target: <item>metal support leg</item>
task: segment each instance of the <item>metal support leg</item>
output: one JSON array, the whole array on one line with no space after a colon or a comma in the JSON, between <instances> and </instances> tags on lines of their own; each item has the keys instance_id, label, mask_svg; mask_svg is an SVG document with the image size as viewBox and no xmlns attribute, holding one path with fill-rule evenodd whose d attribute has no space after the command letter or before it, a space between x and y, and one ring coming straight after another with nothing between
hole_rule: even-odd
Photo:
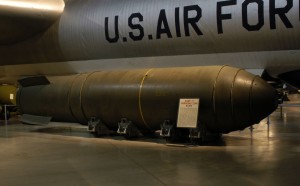
<instances>
[{"instance_id":1,"label":"metal support leg","mask_svg":"<svg viewBox=\"0 0 300 186\"><path fill-rule=\"evenodd\" d=\"M161 135L164 139L165 137L166 142L170 143L174 142L178 139L179 131L175 126L174 124L169 121L171 120L165 120L163 124L161 126L160 137Z\"/></svg>"},{"instance_id":2,"label":"metal support leg","mask_svg":"<svg viewBox=\"0 0 300 186\"><path fill-rule=\"evenodd\" d=\"M190 131L189 137L192 143L197 144L202 144L208 142L216 142L220 140L221 136L221 134L219 133L212 133L207 130L204 124L199 127L195 128L191 128Z\"/></svg>"},{"instance_id":3,"label":"metal support leg","mask_svg":"<svg viewBox=\"0 0 300 186\"><path fill-rule=\"evenodd\" d=\"M133 125L132 121L131 121L126 118L122 118L121 120L122 121L118 123L118 128L117 133L126 136L124 137L129 139L133 137L137 137L140 133L138 129Z\"/></svg>"},{"instance_id":4,"label":"metal support leg","mask_svg":"<svg viewBox=\"0 0 300 186\"><path fill-rule=\"evenodd\" d=\"M252 124L249 128L251 137L251 141L253 137L253 131L254 129Z\"/></svg>"},{"instance_id":5,"label":"metal support leg","mask_svg":"<svg viewBox=\"0 0 300 186\"><path fill-rule=\"evenodd\" d=\"M93 134L97 137L110 134L110 130L103 124L101 120L95 117L93 117L89 120L88 125L88 131Z\"/></svg>"},{"instance_id":6,"label":"metal support leg","mask_svg":"<svg viewBox=\"0 0 300 186\"><path fill-rule=\"evenodd\" d=\"M163 124L161 126L160 136L165 137L171 137L172 133L173 128L174 130L174 125L172 124L171 123L169 120L165 120Z\"/></svg>"},{"instance_id":7,"label":"metal support leg","mask_svg":"<svg viewBox=\"0 0 300 186\"><path fill-rule=\"evenodd\" d=\"M191 128L190 131L189 136L191 143L196 144L198 144L200 141L202 135L201 132L200 128L196 127L198 128Z\"/></svg>"},{"instance_id":8,"label":"metal support leg","mask_svg":"<svg viewBox=\"0 0 300 186\"><path fill-rule=\"evenodd\" d=\"M7 105L4 105L4 110L5 124L5 131L7 137L7 127L8 123L7 118Z\"/></svg>"},{"instance_id":9,"label":"metal support leg","mask_svg":"<svg viewBox=\"0 0 300 186\"><path fill-rule=\"evenodd\" d=\"M7 107L8 106L4 105L5 110L4 111L5 123L7 126Z\"/></svg>"},{"instance_id":10,"label":"metal support leg","mask_svg":"<svg viewBox=\"0 0 300 186\"><path fill-rule=\"evenodd\" d=\"M190 139L194 139L199 138L201 137L201 133L199 128L191 128L190 130L189 137Z\"/></svg>"}]
</instances>

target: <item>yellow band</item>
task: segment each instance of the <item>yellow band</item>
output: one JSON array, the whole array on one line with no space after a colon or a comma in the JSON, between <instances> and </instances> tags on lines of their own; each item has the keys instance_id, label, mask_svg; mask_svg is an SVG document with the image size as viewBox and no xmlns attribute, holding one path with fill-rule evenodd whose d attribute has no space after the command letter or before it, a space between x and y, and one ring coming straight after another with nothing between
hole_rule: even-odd
<instances>
[{"instance_id":1,"label":"yellow band","mask_svg":"<svg viewBox=\"0 0 300 186\"><path fill-rule=\"evenodd\" d=\"M143 115L141 101L142 88L145 80L148 75L152 69L149 69L145 74L141 82L139 92L139 109L141 117L144 123L147 128L151 129L151 128L146 122Z\"/></svg>"}]
</instances>

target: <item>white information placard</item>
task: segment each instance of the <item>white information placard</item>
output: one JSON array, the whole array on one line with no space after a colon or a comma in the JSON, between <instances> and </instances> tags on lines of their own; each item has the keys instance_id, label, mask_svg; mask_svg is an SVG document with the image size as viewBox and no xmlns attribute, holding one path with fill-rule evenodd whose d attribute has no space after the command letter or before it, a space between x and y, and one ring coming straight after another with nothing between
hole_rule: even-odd
<instances>
[{"instance_id":1,"label":"white information placard","mask_svg":"<svg viewBox=\"0 0 300 186\"><path fill-rule=\"evenodd\" d=\"M180 128L195 128L197 127L198 113L200 101L199 99L180 99L179 103L179 107L177 123L177 127Z\"/></svg>"},{"instance_id":2,"label":"white information placard","mask_svg":"<svg viewBox=\"0 0 300 186\"><path fill-rule=\"evenodd\" d=\"M13 100L14 98L14 94L10 94L10 100Z\"/></svg>"}]
</instances>

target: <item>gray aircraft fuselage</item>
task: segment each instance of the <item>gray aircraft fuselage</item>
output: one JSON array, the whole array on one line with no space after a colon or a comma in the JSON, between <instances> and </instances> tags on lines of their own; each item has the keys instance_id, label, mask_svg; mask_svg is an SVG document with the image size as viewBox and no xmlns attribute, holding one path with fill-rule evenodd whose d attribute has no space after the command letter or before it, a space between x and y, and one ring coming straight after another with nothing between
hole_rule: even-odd
<instances>
[{"instance_id":1,"label":"gray aircraft fuselage","mask_svg":"<svg viewBox=\"0 0 300 186\"><path fill-rule=\"evenodd\" d=\"M248 69L267 69L273 76L288 71L300 69L300 19L299 12L300 6L298 0L187 0L91 0L87 1L79 0L68 0L59 18L47 29L28 38L10 43L4 43L0 46L1 64L0 68L1 82L9 81L9 78L25 75L35 75L39 74L54 75L71 74L109 69L130 69L156 67L196 66L209 65L228 65ZM47 1L44 1L45 6L32 8L32 10L44 13L51 20L49 15L58 13L49 7L54 7L60 10L61 6L52 5L47 8ZM43 16L31 15L26 8L22 8L21 4L18 9L26 9L25 14L28 18L23 25L29 24L31 20L41 20ZM16 11L1 11L3 19L13 17ZM0 3L0 10L6 10L8 6L14 6ZM10 32L16 32L15 28L12 22ZM56 0L58 5L63 1ZM33 1L26 1L33 4Z\"/></svg>"}]
</instances>

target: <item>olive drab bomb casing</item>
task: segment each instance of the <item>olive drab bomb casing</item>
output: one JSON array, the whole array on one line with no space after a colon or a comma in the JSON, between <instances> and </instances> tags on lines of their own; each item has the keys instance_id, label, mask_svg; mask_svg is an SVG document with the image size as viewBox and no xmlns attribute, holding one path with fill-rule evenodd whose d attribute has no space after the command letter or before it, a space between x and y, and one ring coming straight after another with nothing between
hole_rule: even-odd
<instances>
[{"instance_id":1,"label":"olive drab bomb casing","mask_svg":"<svg viewBox=\"0 0 300 186\"><path fill-rule=\"evenodd\" d=\"M200 99L198 118L198 125L203 125L211 132L225 133L236 130L241 130L249 126L257 123L271 113L277 108L276 93L274 89L259 77L253 75L241 69L225 66L203 66L201 67L188 67L145 69L125 71L102 71L77 75L48 77L50 84L24 87L20 87L18 94L18 104L22 113L40 116L51 116L53 120L75 122L86 124L91 117L98 117L109 129L116 130L118 127L118 123L121 118L128 118L140 131L150 131L159 130L161 125L166 119L176 123L178 111L179 100L182 98L196 98Z\"/></svg>"}]
</instances>

